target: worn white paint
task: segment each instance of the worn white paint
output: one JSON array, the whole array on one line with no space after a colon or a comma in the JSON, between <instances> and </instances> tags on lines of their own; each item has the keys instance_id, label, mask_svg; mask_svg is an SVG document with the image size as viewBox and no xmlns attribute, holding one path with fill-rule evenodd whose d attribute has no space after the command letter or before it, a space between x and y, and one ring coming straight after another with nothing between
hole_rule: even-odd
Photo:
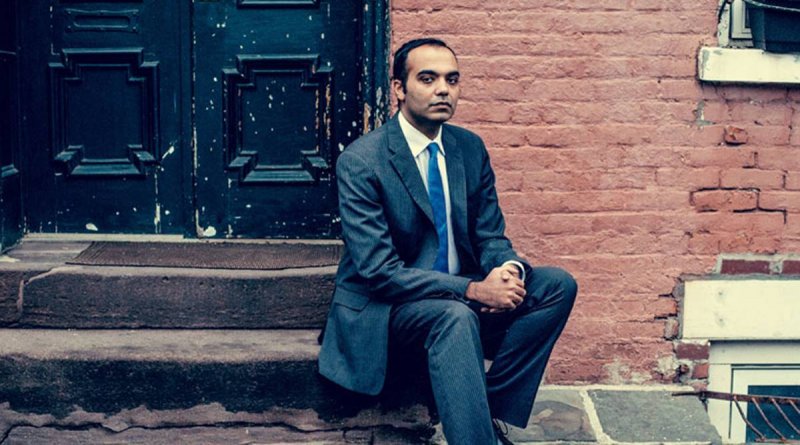
<instances>
[{"instance_id":1,"label":"worn white paint","mask_svg":"<svg viewBox=\"0 0 800 445\"><path fill-rule=\"evenodd\" d=\"M155 213L153 222L155 227L158 229L161 219L161 213L160 204L156 203L155 209Z\"/></svg>"},{"instance_id":2,"label":"worn white paint","mask_svg":"<svg viewBox=\"0 0 800 445\"><path fill-rule=\"evenodd\" d=\"M738 48L701 47L698 56L698 76L701 81L727 83L776 84L800 84L800 54L779 54L766 52L760 49Z\"/></svg>"},{"instance_id":3,"label":"worn white paint","mask_svg":"<svg viewBox=\"0 0 800 445\"><path fill-rule=\"evenodd\" d=\"M85 226L86 229L90 231L95 231L95 232L99 230L97 226L95 224L91 223L87 223Z\"/></svg>"},{"instance_id":4,"label":"worn white paint","mask_svg":"<svg viewBox=\"0 0 800 445\"><path fill-rule=\"evenodd\" d=\"M682 314L682 339L712 340L800 340L800 280L699 280L686 282Z\"/></svg>"},{"instance_id":5,"label":"worn white paint","mask_svg":"<svg viewBox=\"0 0 800 445\"><path fill-rule=\"evenodd\" d=\"M162 161L175 152L175 147L174 145L170 145L168 149L162 156Z\"/></svg>"},{"instance_id":6,"label":"worn white paint","mask_svg":"<svg viewBox=\"0 0 800 445\"><path fill-rule=\"evenodd\" d=\"M209 226L203 230L202 236L205 237L212 237L216 236L217 232L215 227L213 226Z\"/></svg>"}]
</instances>

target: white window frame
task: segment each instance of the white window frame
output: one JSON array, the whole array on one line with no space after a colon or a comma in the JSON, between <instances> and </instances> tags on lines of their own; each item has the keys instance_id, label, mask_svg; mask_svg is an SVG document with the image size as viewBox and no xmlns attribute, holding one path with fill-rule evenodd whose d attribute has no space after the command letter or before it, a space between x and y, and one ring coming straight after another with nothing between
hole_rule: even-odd
<instances>
[{"instance_id":1,"label":"white window frame","mask_svg":"<svg viewBox=\"0 0 800 445\"><path fill-rule=\"evenodd\" d=\"M733 0L730 9L730 36L731 40L752 40L752 34L750 29L747 25L746 5L744 0Z\"/></svg>"}]
</instances>

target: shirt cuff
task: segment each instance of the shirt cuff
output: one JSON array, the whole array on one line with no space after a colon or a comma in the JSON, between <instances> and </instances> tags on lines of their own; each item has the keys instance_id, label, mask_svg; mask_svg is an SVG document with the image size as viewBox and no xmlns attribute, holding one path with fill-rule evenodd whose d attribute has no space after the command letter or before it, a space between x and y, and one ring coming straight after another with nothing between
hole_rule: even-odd
<instances>
[{"instance_id":1,"label":"shirt cuff","mask_svg":"<svg viewBox=\"0 0 800 445\"><path fill-rule=\"evenodd\" d=\"M524 283L525 281L526 276L525 274L525 270L523 264L518 261L512 260L510 260L503 263L503 266L510 264L514 265L515 266L519 269L520 273L520 278Z\"/></svg>"}]
</instances>

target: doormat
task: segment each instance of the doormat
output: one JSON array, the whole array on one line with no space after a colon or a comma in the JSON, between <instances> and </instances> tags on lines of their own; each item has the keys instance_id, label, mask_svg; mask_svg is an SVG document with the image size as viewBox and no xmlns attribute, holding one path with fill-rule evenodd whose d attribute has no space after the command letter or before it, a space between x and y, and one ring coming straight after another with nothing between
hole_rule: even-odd
<instances>
[{"instance_id":1,"label":"doormat","mask_svg":"<svg viewBox=\"0 0 800 445\"><path fill-rule=\"evenodd\" d=\"M274 270L293 268L330 266L338 264L341 254L342 246L338 244L270 243L176 243L154 242L93 242L89 247L67 263L78 265L164 267L226 269Z\"/></svg>"}]
</instances>

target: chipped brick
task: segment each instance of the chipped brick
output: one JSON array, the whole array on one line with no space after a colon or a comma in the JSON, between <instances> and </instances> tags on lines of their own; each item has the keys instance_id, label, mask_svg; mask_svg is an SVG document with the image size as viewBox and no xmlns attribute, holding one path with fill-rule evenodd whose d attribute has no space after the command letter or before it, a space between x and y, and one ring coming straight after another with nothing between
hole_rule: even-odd
<instances>
[{"instance_id":1,"label":"chipped brick","mask_svg":"<svg viewBox=\"0 0 800 445\"><path fill-rule=\"evenodd\" d=\"M748 134L746 130L738 127L728 125L724 129L724 140L727 144L732 145L740 145L748 143L749 138Z\"/></svg>"},{"instance_id":2,"label":"chipped brick","mask_svg":"<svg viewBox=\"0 0 800 445\"><path fill-rule=\"evenodd\" d=\"M709 362L702 362L704 363L699 363L694 366L692 373L692 379L707 379L709 376Z\"/></svg>"}]
</instances>

